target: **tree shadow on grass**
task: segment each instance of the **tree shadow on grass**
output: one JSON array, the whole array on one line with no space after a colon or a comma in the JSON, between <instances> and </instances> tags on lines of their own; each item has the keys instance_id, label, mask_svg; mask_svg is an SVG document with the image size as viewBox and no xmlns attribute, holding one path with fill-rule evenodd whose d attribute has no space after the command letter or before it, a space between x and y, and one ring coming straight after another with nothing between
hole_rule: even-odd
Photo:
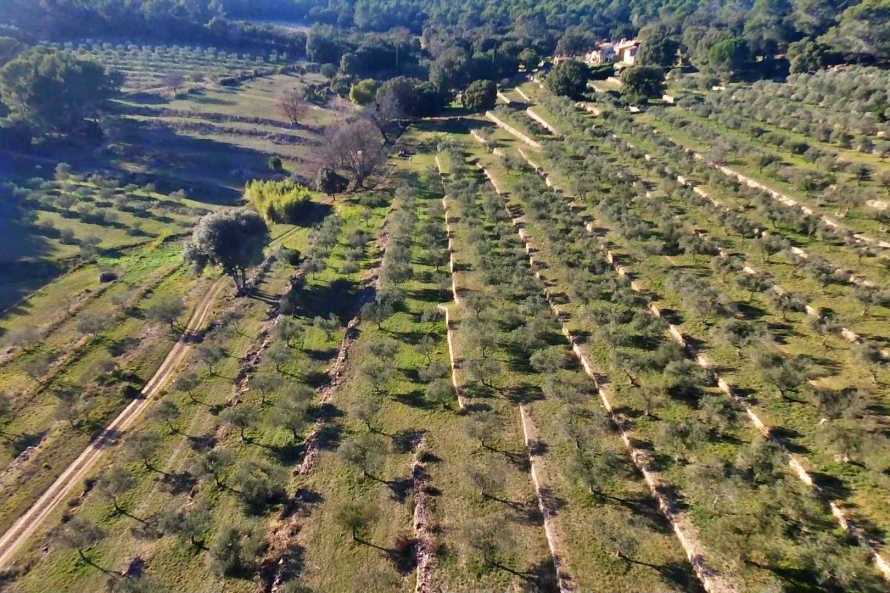
<instances>
[{"instance_id":1,"label":"tree shadow on grass","mask_svg":"<svg viewBox=\"0 0 890 593\"><path fill-rule=\"evenodd\" d=\"M313 285L306 285L298 295L298 309L301 314L310 317L320 316L325 317L332 313L342 320L350 317L362 291L362 287L353 281L343 278L339 278L329 284L321 286Z\"/></svg>"},{"instance_id":2,"label":"tree shadow on grass","mask_svg":"<svg viewBox=\"0 0 890 593\"><path fill-rule=\"evenodd\" d=\"M416 389L411 391L394 396L395 400L407 406L417 409L430 409L430 406L421 390Z\"/></svg>"},{"instance_id":3,"label":"tree shadow on grass","mask_svg":"<svg viewBox=\"0 0 890 593\"><path fill-rule=\"evenodd\" d=\"M18 456L30 447L37 446L43 439L47 433L47 431L42 431L37 433L31 433L29 432L12 435L9 444L12 451L13 455Z\"/></svg>"},{"instance_id":4,"label":"tree shadow on grass","mask_svg":"<svg viewBox=\"0 0 890 593\"><path fill-rule=\"evenodd\" d=\"M833 499L844 500L851 496L852 491L846 481L840 478L821 472L811 470L810 474L816 484L823 492L826 497Z\"/></svg>"},{"instance_id":5,"label":"tree shadow on grass","mask_svg":"<svg viewBox=\"0 0 890 593\"><path fill-rule=\"evenodd\" d=\"M331 360L338 352L337 348L318 349L306 348L301 351L313 361L322 362Z\"/></svg>"},{"instance_id":6,"label":"tree shadow on grass","mask_svg":"<svg viewBox=\"0 0 890 593\"><path fill-rule=\"evenodd\" d=\"M544 394L538 386L529 384L523 384L502 390L502 395L509 401L515 404L526 404L545 399Z\"/></svg>"},{"instance_id":7,"label":"tree shadow on grass","mask_svg":"<svg viewBox=\"0 0 890 593\"><path fill-rule=\"evenodd\" d=\"M538 526L543 525L543 516L541 512L536 499L530 500L512 500L500 497L496 494L484 493L481 495L486 500L497 503L506 507L510 510L510 519L524 525L533 525Z\"/></svg>"},{"instance_id":8,"label":"tree shadow on grass","mask_svg":"<svg viewBox=\"0 0 890 593\"><path fill-rule=\"evenodd\" d=\"M322 450L335 450L340 447L343 431L342 427L332 423L326 423L320 427L317 437L318 447Z\"/></svg>"},{"instance_id":9,"label":"tree shadow on grass","mask_svg":"<svg viewBox=\"0 0 890 593\"><path fill-rule=\"evenodd\" d=\"M783 591L790 593L847 593L846 589L837 586L830 583L819 583L817 577L812 571L784 566L780 566L769 564L763 564L746 558L745 562L750 565L770 572L781 579L783 583Z\"/></svg>"},{"instance_id":10,"label":"tree shadow on grass","mask_svg":"<svg viewBox=\"0 0 890 593\"><path fill-rule=\"evenodd\" d=\"M160 481L167 492L173 495L189 492L197 483L197 479L190 472L175 472L171 473L164 473L161 477Z\"/></svg>"},{"instance_id":11,"label":"tree shadow on grass","mask_svg":"<svg viewBox=\"0 0 890 593\"><path fill-rule=\"evenodd\" d=\"M513 571L508 571L524 580L523 587L523 591L530 593L560 593L559 581L552 558L547 557L534 564L522 573ZM502 565L497 567L504 570Z\"/></svg>"},{"instance_id":12,"label":"tree shadow on grass","mask_svg":"<svg viewBox=\"0 0 890 593\"><path fill-rule=\"evenodd\" d=\"M216 446L217 440L215 434L212 432L200 435L187 435L188 442L191 449L198 452L208 451Z\"/></svg>"}]
</instances>

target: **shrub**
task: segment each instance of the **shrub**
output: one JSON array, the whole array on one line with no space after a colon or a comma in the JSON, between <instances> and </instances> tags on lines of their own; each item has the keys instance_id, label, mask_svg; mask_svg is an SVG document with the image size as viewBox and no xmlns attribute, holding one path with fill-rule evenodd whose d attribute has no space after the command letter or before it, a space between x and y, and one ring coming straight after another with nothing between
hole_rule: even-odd
<instances>
[{"instance_id":1,"label":"shrub","mask_svg":"<svg viewBox=\"0 0 890 593\"><path fill-rule=\"evenodd\" d=\"M249 183L245 191L245 197L267 222L298 224L310 208L313 194L309 189L291 180L273 181L264 181L256 180Z\"/></svg>"},{"instance_id":2,"label":"shrub","mask_svg":"<svg viewBox=\"0 0 890 593\"><path fill-rule=\"evenodd\" d=\"M350 97L351 101L359 105L368 105L374 102L378 88L378 83L372 79L367 79L354 83L351 88Z\"/></svg>"}]
</instances>

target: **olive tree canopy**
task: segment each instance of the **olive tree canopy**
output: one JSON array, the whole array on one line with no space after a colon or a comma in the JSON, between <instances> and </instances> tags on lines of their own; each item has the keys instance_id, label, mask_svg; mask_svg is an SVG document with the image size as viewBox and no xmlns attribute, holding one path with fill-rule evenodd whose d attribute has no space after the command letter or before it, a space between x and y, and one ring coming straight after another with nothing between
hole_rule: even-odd
<instances>
[{"instance_id":1,"label":"olive tree canopy","mask_svg":"<svg viewBox=\"0 0 890 593\"><path fill-rule=\"evenodd\" d=\"M244 294L246 286L246 273L248 269L259 264L263 257L263 250L269 238L268 228L260 215L250 209L236 209L206 215L202 217L195 227L190 241L186 244L185 251L186 260L194 264L199 273L209 265L221 267L224 273L230 276L234 281L239 294Z\"/></svg>"}]
</instances>

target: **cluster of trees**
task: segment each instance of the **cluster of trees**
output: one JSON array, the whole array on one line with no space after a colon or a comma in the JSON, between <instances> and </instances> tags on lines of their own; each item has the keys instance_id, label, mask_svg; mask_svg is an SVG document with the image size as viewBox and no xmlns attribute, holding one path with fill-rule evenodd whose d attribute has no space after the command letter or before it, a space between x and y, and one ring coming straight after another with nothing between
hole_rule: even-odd
<instances>
[{"instance_id":1,"label":"cluster of trees","mask_svg":"<svg viewBox=\"0 0 890 593\"><path fill-rule=\"evenodd\" d=\"M305 47L305 35L294 35L271 26L239 20L254 18L299 18L306 13L289 0L260 0L248 2L240 0L152 0L141 2L126 0L63 0L50 4L32 2L28 0L11 0L0 6L0 21L10 23L31 34L40 37L55 36L62 37L92 35L106 35L110 30L125 36L140 38L150 37L168 40L180 40L185 38L245 47L270 47L302 54Z\"/></svg>"},{"instance_id":2,"label":"cluster of trees","mask_svg":"<svg viewBox=\"0 0 890 593\"><path fill-rule=\"evenodd\" d=\"M612 73L611 66L596 71L576 59L569 59L560 62L550 71L545 79L546 86L554 94L576 100L582 100L588 92L588 82L593 79L601 78ZM660 98L663 94L665 82L665 72L661 66L644 64L639 64L624 69L621 74L623 85L621 94L626 102L633 103L645 103L652 98Z\"/></svg>"},{"instance_id":3,"label":"cluster of trees","mask_svg":"<svg viewBox=\"0 0 890 593\"><path fill-rule=\"evenodd\" d=\"M515 74L520 65L528 69L540 61L539 51L505 32L495 32L482 28L466 30L459 27L454 28L425 30L421 41L407 29L395 29L386 33L346 33L330 27L314 27L309 34L307 45L309 58L321 64L321 70L331 78L331 90L342 96L350 95L358 104L370 104L374 79L383 80L394 77L412 81L424 104L418 111L422 114L434 113L451 98L478 81L497 81Z\"/></svg>"},{"instance_id":4,"label":"cluster of trees","mask_svg":"<svg viewBox=\"0 0 890 593\"><path fill-rule=\"evenodd\" d=\"M890 155L890 140L884 140L876 136L878 125L869 126L867 121L860 122L858 128L870 129L871 133L855 135L841 124L816 123L811 116L804 115L798 116L794 107L789 107L786 99L771 97L760 97L743 91L710 95L702 103L681 100L681 105L704 117L715 119L730 128L743 130L763 144L769 144L802 156L811 162L817 162L827 170L834 171L844 168L851 170L858 164L839 158L839 152L825 147L818 146L816 141L833 144L846 149L855 149L865 153L873 153L883 156ZM758 121L807 136L814 140L804 140L779 131L765 129ZM863 120L873 119L862 115Z\"/></svg>"},{"instance_id":5,"label":"cluster of trees","mask_svg":"<svg viewBox=\"0 0 890 593\"><path fill-rule=\"evenodd\" d=\"M557 95L568 97L572 99L579 100L583 98L587 91L587 86L590 75L588 67L584 64L576 60L568 60L558 63L547 76L546 81L546 85L550 91Z\"/></svg>"},{"instance_id":6,"label":"cluster of trees","mask_svg":"<svg viewBox=\"0 0 890 593\"><path fill-rule=\"evenodd\" d=\"M833 0L799 0L788 2L755 2L748 12L725 9L704 22L687 19L679 29L669 21L657 30L654 43L665 43L664 39L677 44L694 65L725 80L753 70L766 75L775 70L774 56L783 52L788 52L792 71L809 71L848 59L886 60L890 53L890 47L878 32L887 25L887 8L885 0L866 0L862 2L840 3ZM672 35L663 35L668 29Z\"/></svg>"},{"instance_id":7,"label":"cluster of trees","mask_svg":"<svg viewBox=\"0 0 890 593\"><path fill-rule=\"evenodd\" d=\"M684 129L689 134L706 140L712 145L706 155L711 162L723 163L736 158L749 162L758 167L760 173L783 183L791 185L822 202L844 210L854 207L862 208L871 200L884 199L890 179L890 175L877 173L869 164L852 162L839 154L781 134L760 129L741 118L721 112L712 112L712 108L707 106L692 107L697 114L712 113L711 118L719 121L730 128L749 131L752 141L740 137L711 140L717 133L712 127L693 120L681 112L673 110L655 110L664 120ZM856 238L826 223L819 215L805 213L801 207L783 204L762 191L742 189L750 196L771 222L780 224L807 235L845 243L856 248ZM815 169L796 166L781 159L783 154L794 154L819 167ZM722 173L709 169L707 163L691 163L692 168L710 179L724 177ZM662 146L683 149L668 139L660 139L645 128L633 127ZM781 152L774 152L764 147L773 143ZM880 211L874 215L881 220L885 217Z\"/></svg>"},{"instance_id":8,"label":"cluster of trees","mask_svg":"<svg viewBox=\"0 0 890 593\"><path fill-rule=\"evenodd\" d=\"M791 243L783 236L790 230L832 242L844 239L833 228L826 225L817 218L803 213L798 209L778 202L763 192L740 184L689 156L677 158L679 147L660 133L645 137L645 130L634 128L634 133L649 140L658 150L658 154L653 154L653 162L659 163L652 171L663 176L662 189L670 196L694 205L701 209L731 232L751 240L757 239L759 248L767 258L781 251L794 262L800 270L809 274L823 286L834 284L854 286L850 272L831 263L823 257L810 253L805 259L789 249ZM684 174L691 173L724 191L736 194L757 206L757 213L774 226L769 236L764 236L762 227L754 223L745 215L731 209L719 206L688 188L678 186L673 177L680 172ZM875 253L858 245L852 238L847 238L860 257L876 257Z\"/></svg>"},{"instance_id":9,"label":"cluster of trees","mask_svg":"<svg viewBox=\"0 0 890 593\"><path fill-rule=\"evenodd\" d=\"M325 146L322 156L323 164L315 178L316 189L330 195L345 191L350 182L355 188L362 188L370 177L384 164L387 154L387 147L402 130L405 121L411 118L433 115L443 106L443 97L430 83L414 78L399 76L379 84L371 78L353 83L350 93L356 103L365 105L361 113L327 129ZM294 125L299 125L312 103L325 103L329 97L326 92L313 86L285 91L278 101L279 113ZM346 173L348 177L341 176L339 172Z\"/></svg>"},{"instance_id":10,"label":"cluster of trees","mask_svg":"<svg viewBox=\"0 0 890 593\"><path fill-rule=\"evenodd\" d=\"M800 0L773 2L764 0L752 3L750 8L722 2L716 11L713 3L703 3L699 6L675 7L636 21L633 30L637 31L642 42L637 58L639 64L668 68L683 60L716 78L726 80L741 76L769 76L783 69L775 57L786 52L793 72L808 72L848 60L883 62L890 56L890 45L881 33L890 18L890 9L884 0L869 0L849 3L832 0ZM593 48L603 34L587 26L568 30L559 41L555 49L564 55L578 55Z\"/></svg>"},{"instance_id":11,"label":"cluster of trees","mask_svg":"<svg viewBox=\"0 0 890 593\"><path fill-rule=\"evenodd\" d=\"M821 200L845 209L882 195L883 176L877 176L868 165L830 158L824 151L796 141L782 146L823 166L824 172L810 171L791 166L785 166L775 154L765 150L761 144L735 137L721 137L710 127L691 119L681 111L654 109L659 116L698 137L705 139L711 147L705 161L694 158L693 153L664 134L659 133L619 110L608 110L608 117L611 125L621 132L641 138L661 151L664 170L673 176L690 173L692 177L743 195L757 206L758 212L776 231L783 232L789 230L835 244L843 243L852 248L862 257L876 257L874 250L864 249L853 233L833 227L817 214L805 212L801 206L783 204L764 191L749 187L711 165L736 157L747 160L753 157L757 165L762 171L783 182L797 185L802 191L816 193ZM624 142L624 149L635 158L643 158L643 151ZM839 179L839 173L851 174L854 185ZM818 273L829 282L834 274ZM606 134L605 129L599 129L595 134ZM738 220L730 214L722 218ZM883 220L883 214L878 212L875 216ZM867 183L875 178L878 183ZM739 125L747 125L739 120Z\"/></svg>"},{"instance_id":12,"label":"cluster of trees","mask_svg":"<svg viewBox=\"0 0 890 593\"><path fill-rule=\"evenodd\" d=\"M37 48L21 54L6 63L0 70L0 100L8 112L7 117L0 130L0 141L7 146L19 146L30 145L30 134L81 134L95 138L102 135L96 119L109 100L119 91L122 79L119 74L107 71L95 62L78 59L71 54Z\"/></svg>"},{"instance_id":13,"label":"cluster of trees","mask_svg":"<svg viewBox=\"0 0 890 593\"><path fill-rule=\"evenodd\" d=\"M251 45L279 49L324 65L336 77L342 96L348 94L351 83L363 78L408 75L430 80L442 94L461 90L478 79L496 80L513 74L521 64L526 69L536 66L539 56L557 52L576 53L591 48L598 39L640 36L643 41L638 60L645 66L671 67L679 55L718 78L729 78L755 71L765 76L777 70L775 55L788 52L794 71L808 71L845 60L885 61L890 55L890 46L882 32L889 20L886 0L839 1L835 0L760 0L747 7L723 1L717 3L689 0L680 3L631 1L617 7L601 0L553 0L531 7L515 0L444 6L432 0L374 0L323 2L316 0L268 0L247 4L236 0L157 1L134 4L125 0L63 0L39 7L22 0L12 0L5 5L6 18L27 30L63 36L76 23L79 34L112 30L166 37L202 39L229 45ZM240 20L269 17L299 19L315 25L307 34Z\"/></svg>"},{"instance_id":14,"label":"cluster of trees","mask_svg":"<svg viewBox=\"0 0 890 593\"><path fill-rule=\"evenodd\" d=\"M301 273L304 278L311 274L316 274L325 270L329 256L339 241L343 223L342 219L334 213L325 217L324 221L313 229L309 238L309 245L304 253L294 253L287 256L293 263L298 264ZM367 239L362 233L350 238L349 247L345 254L348 266L359 260L363 257ZM282 298L280 304L281 311L285 313L293 313L299 304L299 296L296 290L285 294ZM347 268L340 271L347 273L354 271ZM302 286L301 282L294 285L296 289Z\"/></svg>"},{"instance_id":15,"label":"cluster of trees","mask_svg":"<svg viewBox=\"0 0 890 593\"><path fill-rule=\"evenodd\" d=\"M879 133L890 134L890 126L887 122L890 97L885 87L890 86L890 76L877 68L853 68L822 71L813 75L793 75L783 84L760 80L750 87L735 89L731 92L716 94L707 98L709 103L773 125L847 148L853 147L866 152L876 151L882 153L890 150L881 146L881 140L874 140Z\"/></svg>"}]
</instances>

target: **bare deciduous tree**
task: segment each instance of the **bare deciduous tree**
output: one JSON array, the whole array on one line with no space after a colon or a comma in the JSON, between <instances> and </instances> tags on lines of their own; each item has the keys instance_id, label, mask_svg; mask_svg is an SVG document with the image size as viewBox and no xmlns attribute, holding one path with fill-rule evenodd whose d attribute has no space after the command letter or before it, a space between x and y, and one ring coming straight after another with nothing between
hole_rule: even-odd
<instances>
[{"instance_id":1,"label":"bare deciduous tree","mask_svg":"<svg viewBox=\"0 0 890 593\"><path fill-rule=\"evenodd\" d=\"M356 187L363 187L365 181L384 163L386 156L384 138L379 128L371 121L367 119L360 119L330 130L327 135L326 166L347 171L351 176Z\"/></svg>"},{"instance_id":2,"label":"bare deciduous tree","mask_svg":"<svg viewBox=\"0 0 890 593\"><path fill-rule=\"evenodd\" d=\"M292 89L284 93L279 99L278 104L278 108L282 116L286 118L292 125L298 125L308 109L308 104L305 100L301 92L297 89Z\"/></svg>"},{"instance_id":3,"label":"bare deciduous tree","mask_svg":"<svg viewBox=\"0 0 890 593\"><path fill-rule=\"evenodd\" d=\"M161 83L163 86L171 88L174 93L175 94L180 87L182 87L185 82L185 78L183 74L178 72L172 72L163 76Z\"/></svg>"}]
</instances>

